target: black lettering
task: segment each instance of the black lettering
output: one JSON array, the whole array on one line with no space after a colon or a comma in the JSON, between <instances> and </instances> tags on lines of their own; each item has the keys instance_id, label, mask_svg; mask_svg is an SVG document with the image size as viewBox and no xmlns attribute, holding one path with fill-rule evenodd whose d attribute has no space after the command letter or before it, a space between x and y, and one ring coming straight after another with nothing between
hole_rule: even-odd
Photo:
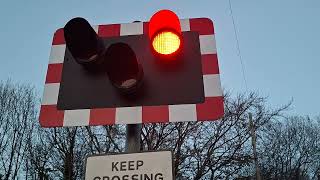
<instances>
[{"instance_id":1,"label":"black lettering","mask_svg":"<svg viewBox=\"0 0 320 180\"><path fill-rule=\"evenodd\" d=\"M117 180L121 180L119 176L113 176L111 180ZM118 179L116 179L116 178L117 178Z\"/></svg>"},{"instance_id":2,"label":"black lettering","mask_svg":"<svg viewBox=\"0 0 320 180\"><path fill-rule=\"evenodd\" d=\"M101 180L108 180L111 179L107 176L103 176L103 179Z\"/></svg>"},{"instance_id":3,"label":"black lettering","mask_svg":"<svg viewBox=\"0 0 320 180\"><path fill-rule=\"evenodd\" d=\"M129 175L124 175L122 178L122 180L129 180Z\"/></svg>"},{"instance_id":4,"label":"black lettering","mask_svg":"<svg viewBox=\"0 0 320 180\"><path fill-rule=\"evenodd\" d=\"M93 180L101 180L101 178L99 177L94 177Z\"/></svg>"},{"instance_id":5,"label":"black lettering","mask_svg":"<svg viewBox=\"0 0 320 180\"><path fill-rule=\"evenodd\" d=\"M162 173L159 173L155 174L155 178L154 176L155 180L163 180L163 174Z\"/></svg>"},{"instance_id":6,"label":"black lettering","mask_svg":"<svg viewBox=\"0 0 320 180\"><path fill-rule=\"evenodd\" d=\"M113 172L115 168L116 171L119 171L117 167L117 166L119 162L114 163L116 162L112 162L112 170Z\"/></svg>"},{"instance_id":7,"label":"black lettering","mask_svg":"<svg viewBox=\"0 0 320 180\"><path fill-rule=\"evenodd\" d=\"M142 167L143 165L143 161L139 160L137 162L137 171L141 165Z\"/></svg>"},{"instance_id":8,"label":"black lettering","mask_svg":"<svg viewBox=\"0 0 320 180\"><path fill-rule=\"evenodd\" d=\"M134 161L129 161L128 164L128 170L135 170L134 167Z\"/></svg>"},{"instance_id":9,"label":"black lettering","mask_svg":"<svg viewBox=\"0 0 320 180\"><path fill-rule=\"evenodd\" d=\"M138 180L138 176L139 175L136 174L132 175L132 180Z\"/></svg>"},{"instance_id":10,"label":"black lettering","mask_svg":"<svg viewBox=\"0 0 320 180\"><path fill-rule=\"evenodd\" d=\"M142 180L153 180L153 175L152 173L150 178L148 175L149 174L144 174L144 179Z\"/></svg>"},{"instance_id":11,"label":"black lettering","mask_svg":"<svg viewBox=\"0 0 320 180\"><path fill-rule=\"evenodd\" d=\"M126 171L126 163L127 162L124 161L120 162L120 171Z\"/></svg>"}]
</instances>

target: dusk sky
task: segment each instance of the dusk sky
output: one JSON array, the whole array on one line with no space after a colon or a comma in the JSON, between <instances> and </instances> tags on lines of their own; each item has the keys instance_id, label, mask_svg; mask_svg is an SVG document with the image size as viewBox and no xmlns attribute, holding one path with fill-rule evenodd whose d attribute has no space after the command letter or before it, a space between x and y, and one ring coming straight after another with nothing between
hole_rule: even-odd
<instances>
[{"instance_id":1,"label":"dusk sky","mask_svg":"<svg viewBox=\"0 0 320 180\"><path fill-rule=\"evenodd\" d=\"M224 89L234 94L247 91L254 91L268 97L270 107L276 107L287 103L293 98L293 103L288 113L295 115L308 115L312 117L320 115L320 79L320 34L320 0L271 0L265 1L243 0L231 0L238 36L247 84L246 88L240 60L238 54L235 33L230 12L228 0L201 0L197 1L185 0L164 0L160 1L148 0L131 1L115 0L111 1L103 0L88 1L74 0L65 1L61 0L50 1L30 0L26 1L10 0L1 0L0 5L0 21L1 25L0 38L0 52L1 56L0 75L0 80L5 81L9 78L14 82L29 83L35 86L41 97L43 89L53 34L55 30L65 25L71 18L80 16L86 18L92 25L132 22L136 20L148 21L152 14L161 9L169 9L174 11L181 19L185 18L208 17L214 21L215 30L222 85Z\"/></svg>"}]
</instances>

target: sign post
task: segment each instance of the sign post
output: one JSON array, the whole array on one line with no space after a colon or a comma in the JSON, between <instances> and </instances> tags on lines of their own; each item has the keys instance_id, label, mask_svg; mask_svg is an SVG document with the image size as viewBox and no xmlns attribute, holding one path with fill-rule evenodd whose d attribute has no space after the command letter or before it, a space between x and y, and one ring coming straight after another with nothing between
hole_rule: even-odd
<instances>
[{"instance_id":1,"label":"sign post","mask_svg":"<svg viewBox=\"0 0 320 180\"><path fill-rule=\"evenodd\" d=\"M83 18L75 18L69 21L64 28L58 29L53 38L44 90L39 117L39 121L42 127L63 127L126 124L126 152L132 154L107 155L89 156L86 161L86 179L95 180L138 180L142 179L163 180L173 180L172 151L141 152L141 123L162 123L196 121L212 121L220 118L224 115L223 95L220 80L220 75L213 22L207 18L200 18L180 19L171 10L162 10L153 15L149 22L138 22L119 24L110 24L91 26L88 21Z\"/></svg>"},{"instance_id":2,"label":"sign post","mask_svg":"<svg viewBox=\"0 0 320 180\"><path fill-rule=\"evenodd\" d=\"M142 128L141 124L128 124L126 127L126 152L140 152L141 134L141 128Z\"/></svg>"}]
</instances>

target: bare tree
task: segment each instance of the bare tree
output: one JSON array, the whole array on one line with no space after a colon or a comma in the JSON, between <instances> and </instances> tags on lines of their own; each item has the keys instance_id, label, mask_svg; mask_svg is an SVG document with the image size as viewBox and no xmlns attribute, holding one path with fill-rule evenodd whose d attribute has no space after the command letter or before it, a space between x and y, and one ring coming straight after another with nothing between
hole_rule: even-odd
<instances>
[{"instance_id":1,"label":"bare tree","mask_svg":"<svg viewBox=\"0 0 320 180\"><path fill-rule=\"evenodd\" d=\"M231 179L238 178L242 176L252 176L254 172L252 167L253 161L249 138L250 138L248 112L253 114L254 124L260 139L263 138L259 130L270 124L271 120L281 116L281 113L287 109L288 105L272 110L266 107L266 98L261 97L254 93L246 95L240 95L236 97L225 96L225 116L220 120L213 122L194 122L161 124L144 124L142 131L142 136L141 147L145 150L153 150L168 149L174 151L174 168L177 179ZM124 142L125 130L123 126L99 126L101 127L65 128L41 129L35 132L33 142L28 145L28 160L25 164L29 167L28 172L30 179L53 179L57 178L66 179L81 179L84 173L84 161L87 155L97 153L120 152L124 150Z\"/></svg>"},{"instance_id":2,"label":"bare tree","mask_svg":"<svg viewBox=\"0 0 320 180\"><path fill-rule=\"evenodd\" d=\"M319 170L320 160L320 142L319 127L314 121L307 117L299 117L290 117L282 122L276 121L269 125L265 132L263 142L263 146L261 149L261 158L263 159L262 163L264 177L267 179L315 179Z\"/></svg>"},{"instance_id":3,"label":"bare tree","mask_svg":"<svg viewBox=\"0 0 320 180\"><path fill-rule=\"evenodd\" d=\"M47 137L48 133L50 133L50 130L43 129L38 125L36 125L36 129L34 130L32 138L27 142L27 159L26 157L25 163L26 179L37 179L41 180L50 179L55 175L55 170L53 169L51 157L54 153L53 148L54 150L55 144L53 143L49 143Z\"/></svg>"},{"instance_id":4,"label":"bare tree","mask_svg":"<svg viewBox=\"0 0 320 180\"><path fill-rule=\"evenodd\" d=\"M122 152L124 149L125 127L122 125L113 125L111 126L105 126L87 127L81 128L81 133L80 137L83 142L88 150L88 154L106 153L113 152Z\"/></svg>"},{"instance_id":5,"label":"bare tree","mask_svg":"<svg viewBox=\"0 0 320 180\"><path fill-rule=\"evenodd\" d=\"M78 156L81 156L82 150L81 146L77 138L79 128L75 127L76 128L59 128L43 129L39 129L36 135L28 145L28 160L26 164L29 166L29 171L28 176L34 179L55 179L59 178L64 179L76 179L77 176L81 176L79 171L76 168L78 164L82 164L82 158L78 158Z\"/></svg>"},{"instance_id":6,"label":"bare tree","mask_svg":"<svg viewBox=\"0 0 320 180\"><path fill-rule=\"evenodd\" d=\"M48 129L44 129L38 126L38 128L33 137L32 141L28 145L28 158L25 164L29 167L27 177L34 179L81 179L84 175L84 163L87 155L99 153L122 152L124 145L123 141L124 139L123 126L111 126L89 127L52 128Z\"/></svg>"},{"instance_id":7,"label":"bare tree","mask_svg":"<svg viewBox=\"0 0 320 180\"><path fill-rule=\"evenodd\" d=\"M33 128L37 113L36 112L36 98L35 93L33 88L27 85L15 84L10 81L4 82L0 82L0 173L4 179L16 179L21 172L22 163L23 164L27 148L26 143L31 137Z\"/></svg>"},{"instance_id":8,"label":"bare tree","mask_svg":"<svg viewBox=\"0 0 320 180\"><path fill-rule=\"evenodd\" d=\"M248 127L249 122L248 113L250 112L254 115L255 125L258 128L266 124L272 119L281 115L281 112L285 111L289 105L284 106L277 109L272 110L266 107L266 98L260 97L254 93L247 95L240 95L234 98L227 96L225 98L225 114L223 118L214 122L194 122L166 124L152 124L143 126L142 141L144 149L152 150L161 149L171 149L174 153L174 160L175 173L178 179L226 179L235 178L244 171L245 168L250 166L253 162L249 139L250 135Z\"/></svg>"}]
</instances>

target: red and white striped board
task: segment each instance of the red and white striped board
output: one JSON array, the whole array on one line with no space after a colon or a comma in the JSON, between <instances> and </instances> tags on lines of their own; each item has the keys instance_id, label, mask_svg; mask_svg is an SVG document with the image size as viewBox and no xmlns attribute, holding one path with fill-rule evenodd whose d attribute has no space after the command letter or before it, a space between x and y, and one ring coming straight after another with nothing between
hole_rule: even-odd
<instances>
[{"instance_id":1,"label":"red and white striped board","mask_svg":"<svg viewBox=\"0 0 320 180\"><path fill-rule=\"evenodd\" d=\"M172 105L150 106L123 107L107 108L82 109L70 110L57 110L58 97L66 47L64 39L63 29L58 29L54 34L45 83L44 92L42 100L39 121L42 127L55 127L109 125L116 124L160 123L194 121L209 121L216 120L222 117L224 113L223 98L220 80L219 70L214 29L213 22L207 18L194 18L190 19L184 19L180 20L182 31L195 31L199 32L200 49L202 57L202 69L204 85L205 102L200 104L180 104ZM115 24L92 26L100 37L107 37L133 35L148 34L148 22L142 22L140 23Z\"/></svg>"}]
</instances>

